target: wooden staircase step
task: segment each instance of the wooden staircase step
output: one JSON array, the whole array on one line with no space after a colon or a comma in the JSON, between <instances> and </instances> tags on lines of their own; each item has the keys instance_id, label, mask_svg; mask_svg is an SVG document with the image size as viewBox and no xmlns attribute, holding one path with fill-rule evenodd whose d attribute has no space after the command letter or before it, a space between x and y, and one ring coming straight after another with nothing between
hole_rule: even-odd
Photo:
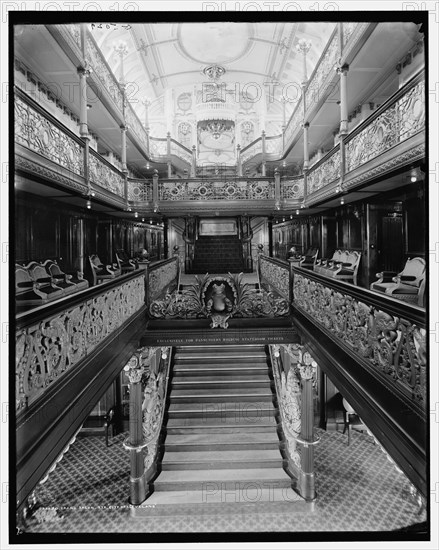
<instances>
[{"instance_id":1,"label":"wooden staircase step","mask_svg":"<svg viewBox=\"0 0 439 550\"><path fill-rule=\"evenodd\" d=\"M265 387L259 388L240 387L234 388L213 388L189 389L185 390L179 389L173 389L170 399L171 404L186 403L213 403L229 401L229 402L250 401L257 401L263 399L269 400L273 398L269 383Z\"/></svg>"},{"instance_id":2,"label":"wooden staircase step","mask_svg":"<svg viewBox=\"0 0 439 550\"><path fill-rule=\"evenodd\" d=\"M212 450L230 450L234 449L238 450L251 449L279 449L279 440L276 432L271 428L271 433L248 431L245 433L235 432L223 434L224 433L216 434L213 440L211 433L168 434L164 443L166 451L187 451L196 449L201 451Z\"/></svg>"},{"instance_id":3,"label":"wooden staircase step","mask_svg":"<svg viewBox=\"0 0 439 550\"><path fill-rule=\"evenodd\" d=\"M162 464L162 470L189 470L208 469L212 470L219 469L240 469L271 468L282 467L283 460L278 450L260 450L256 453L252 450L228 450L226 451L177 451L165 452Z\"/></svg>"},{"instance_id":4,"label":"wooden staircase step","mask_svg":"<svg viewBox=\"0 0 439 550\"><path fill-rule=\"evenodd\" d=\"M184 490L191 491L196 490L205 492L212 490L216 487L222 490L244 490L250 486L250 483L255 487L265 488L270 487L273 489L285 487L291 487L292 481L282 468L263 468L245 469L225 469L209 470L205 469L197 470L174 470L162 471L160 475L156 480L154 485L156 491Z\"/></svg>"}]
</instances>

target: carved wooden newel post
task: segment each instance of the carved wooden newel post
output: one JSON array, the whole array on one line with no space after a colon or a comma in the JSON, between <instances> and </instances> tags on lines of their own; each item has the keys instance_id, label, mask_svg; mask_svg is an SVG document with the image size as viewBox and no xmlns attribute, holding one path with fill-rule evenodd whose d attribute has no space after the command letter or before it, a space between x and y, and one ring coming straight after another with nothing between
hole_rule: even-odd
<instances>
[{"instance_id":1,"label":"carved wooden newel post","mask_svg":"<svg viewBox=\"0 0 439 550\"><path fill-rule=\"evenodd\" d=\"M315 370L317 365L308 352L299 354L299 359L298 368L300 373L302 390L301 407L301 430L300 437L296 440L302 444L301 469L299 482L300 492L303 497L307 500L311 500L316 499L314 465L314 446L320 439L314 439L314 416L313 393L313 382Z\"/></svg>"},{"instance_id":2,"label":"carved wooden newel post","mask_svg":"<svg viewBox=\"0 0 439 550\"><path fill-rule=\"evenodd\" d=\"M141 504L149 495L149 490L145 481L144 473L145 471L143 450L149 443L144 441L143 432L143 409L142 411L143 398L142 377L147 371L152 357L156 352L157 348L141 348L133 355L124 370L130 381L129 431L129 435L122 445L130 452L130 493L129 502L134 505Z\"/></svg>"},{"instance_id":3,"label":"carved wooden newel post","mask_svg":"<svg viewBox=\"0 0 439 550\"><path fill-rule=\"evenodd\" d=\"M141 379L146 369L141 365L140 353L133 356L124 368L124 370L130 382L129 428L129 435L122 445L130 452L130 493L129 502L134 505L142 503L147 497L144 479L143 447L142 418L142 388Z\"/></svg>"}]
</instances>

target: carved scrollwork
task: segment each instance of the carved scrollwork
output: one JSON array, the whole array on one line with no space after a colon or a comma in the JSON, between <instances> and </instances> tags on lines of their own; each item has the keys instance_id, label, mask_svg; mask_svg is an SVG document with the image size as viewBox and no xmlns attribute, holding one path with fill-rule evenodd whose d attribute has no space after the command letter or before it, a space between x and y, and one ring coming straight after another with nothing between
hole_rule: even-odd
<instances>
[{"instance_id":1,"label":"carved scrollwork","mask_svg":"<svg viewBox=\"0 0 439 550\"><path fill-rule=\"evenodd\" d=\"M425 405L426 387L426 330L406 320L379 309L375 308L347 294L325 286L321 283L308 279L302 275L295 273L294 280L294 305L339 340L340 344L349 349L352 354L378 372L384 375L393 389L403 393L410 403Z\"/></svg>"},{"instance_id":2,"label":"carved scrollwork","mask_svg":"<svg viewBox=\"0 0 439 550\"><path fill-rule=\"evenodd\" d=\"M16 404L17 412L21 412L63 374L77 364L101 342L143 306L144 298L144 286L143 277L138 277L123 284L119 287L105 292L57 315L43 320L16 333L17 350L16 357Z\"/></svg>"}]
</instances>

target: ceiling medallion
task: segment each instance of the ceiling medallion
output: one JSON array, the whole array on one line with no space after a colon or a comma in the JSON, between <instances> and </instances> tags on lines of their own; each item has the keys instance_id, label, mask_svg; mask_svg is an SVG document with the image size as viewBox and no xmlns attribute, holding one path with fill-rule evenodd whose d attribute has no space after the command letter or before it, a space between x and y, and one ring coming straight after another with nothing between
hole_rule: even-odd
<instances>
[{"instance_id":1,"label":"ceiling medallion","mask_svg":"<svg viewBox=\"0 0 439 550\"><path fill-rule=\"evenodd\" d=\"M209 79L213 80L217 80L222 76L224 75L226 71L224 67L217 65L213 65L206 67L203 71L203 72Z\"/></svg>"}]
</instances>

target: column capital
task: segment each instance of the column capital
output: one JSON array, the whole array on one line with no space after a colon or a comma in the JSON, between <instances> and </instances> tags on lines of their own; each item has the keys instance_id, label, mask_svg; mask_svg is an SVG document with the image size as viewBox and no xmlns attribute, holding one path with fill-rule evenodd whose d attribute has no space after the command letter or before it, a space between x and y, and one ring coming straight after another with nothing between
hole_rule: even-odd
<instances>
[{"instance_id":1,"label":"column capital","mask_svg":"<svg viewBox=\"0 0 439 550\"><path fill-rule=\"evenodd\" d=\"M77 73L81 76L89 77L93 71L92 67L87 63L85 63L84 66L79 66L77 69Z\"/></svg>"},{"instance_id":2,"label":"column capital","mask_svg":"<svg viewBox=\"0 0 439 550\"><path fill-rule=\"evenodd\" d=\"M337 65L336 67L336 71L338 74L342 74L345 75L348 73L349 69L349 65L348 64L344 64L342 65Z\"/></svg>"}]
</instances>

